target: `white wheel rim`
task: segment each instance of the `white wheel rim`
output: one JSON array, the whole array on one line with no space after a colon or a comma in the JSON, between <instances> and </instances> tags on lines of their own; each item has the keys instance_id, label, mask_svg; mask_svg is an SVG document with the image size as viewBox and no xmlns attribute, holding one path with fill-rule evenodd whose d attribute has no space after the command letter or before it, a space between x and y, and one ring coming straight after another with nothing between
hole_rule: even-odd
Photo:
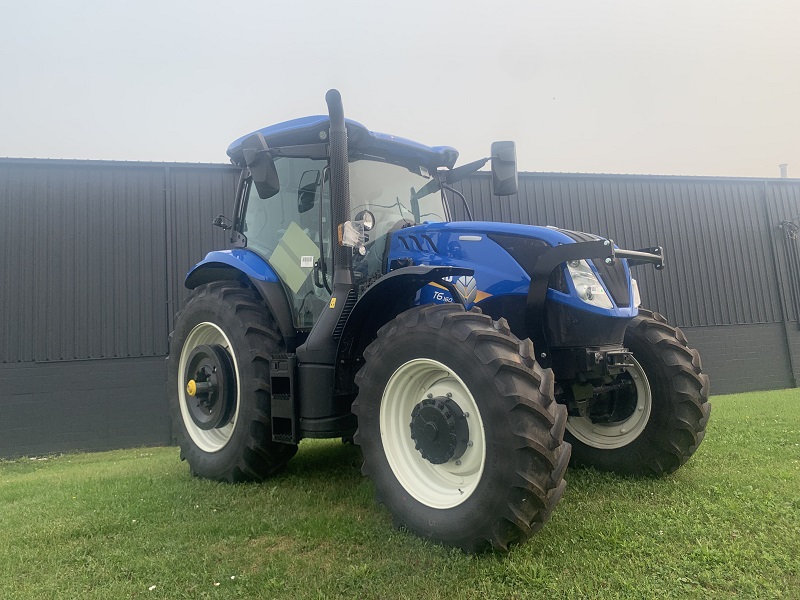
<instances>
[{"instance_id":1,"label":"white wheel rim","mask_svg":"<svg viewBox=\"0 0 800 600\"><path fill-rule=\"evenodd\" d=\"M239 407L240 380L237 361L234 354L231 350L232 344L224 332L216 324L209 322L204 322L195 326L189 334L181 351L178 375L178 395L181 414L184 426L193 442L203 451L211 453L221 450L232 437L238 417ZM187 377L186 369L192 352L197 346L214 344L224 347L232 360L236 385L236 406L232 417L228 423L220 428L206 430L199 428L190 415L187 405L187 401L194 401L192 397L188 395L185 388Z\"/></svg>"},{"instance_id":2,"label":"white wheel rim","mask_svg":"<svg viewBox=\"0 0 800 600\"><path fill-rule=\"evenodd\" d=\"M486 442L483 424L476 402L463 380L448 367L437 361L429 359L414 359L400 366L390 378L385 388L380 405L380 432L383 449L393 473L403 488L416 500L427 506L438 509L448 509L462 504L473 493L482 477L486 460ZM438 465L428 462L415 447L410 428L412 409L430 394L434 397L445 397L449 394L467 416L470 443L461 457Z\"/></svg>"},{"instance_id":3,"label":"white wheel rim","mask_svg":"<svg viewBox=\"0 0 800 600\"><path fill-rule=\"evenodd\" d=\"M633 367L625 367L634 384L637 402L632 415L623 421L613 423L599 424L592 423L588 418L577 416L570 416L567 421L566 428L578 440L592 447L600 449L614 449L623 447L634 441L644 430L649 420L652 407L652 399L650 387L646 376L640 364L631 356Z\"/></svg>"}]
</instances>

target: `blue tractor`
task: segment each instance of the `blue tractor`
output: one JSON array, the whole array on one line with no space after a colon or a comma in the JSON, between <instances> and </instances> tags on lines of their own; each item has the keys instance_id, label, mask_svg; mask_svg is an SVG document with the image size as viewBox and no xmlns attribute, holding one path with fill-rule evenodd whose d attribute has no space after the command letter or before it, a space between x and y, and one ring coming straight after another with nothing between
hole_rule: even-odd
<instances>
[{"instance_id":1,"label":"blue tractor","mask_svg":"<svg viewBox=\"0 0 800 600\"><path fill-rule=\"evenodd\" d=\"M702 441L710 412L708 379L683 333L655 313L643 310L630 268L645 263L663 268L662 249L621 250L609 238L554 228L492 222L451 221L452 205L461 195L450 185L491 161L494 195L512 195L518 190L514 143L494 142L490 158L456 167L458 152L450 147L431 147L371 130L345 118L339 92L327 93L328 114L273 125L232 142L227 154L242 170L232 219L218 217L215 224L229 231L233 249L211 252L187 274L185 284L192 292L170 335L169 397L181 455L196 476L226 481L262 480L287 465L303 438L350 438L363 449L363 469L398 525L430 539L470 551L522 542L542 527L563 493L568 462L633 475L670 473L685 463Z\"/></svg>"}]
</instances>

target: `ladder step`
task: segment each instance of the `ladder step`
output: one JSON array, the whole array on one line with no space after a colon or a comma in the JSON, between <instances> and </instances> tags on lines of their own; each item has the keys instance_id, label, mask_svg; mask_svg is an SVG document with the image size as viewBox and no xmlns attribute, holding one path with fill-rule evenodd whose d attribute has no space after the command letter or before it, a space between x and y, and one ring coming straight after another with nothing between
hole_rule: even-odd
<instances>
[{"instance_id":1,"label":"ladder step","mask_svg":"<svg viewBox=\"0 0 800 600\"><path fill-rule=\"evenodd\" d=\"M297 358L295 354L273 355L270 360L271 417L272 431L272 441L296 445L299 441L298 418L296 387Z\"/></svg>"}]
</instances>

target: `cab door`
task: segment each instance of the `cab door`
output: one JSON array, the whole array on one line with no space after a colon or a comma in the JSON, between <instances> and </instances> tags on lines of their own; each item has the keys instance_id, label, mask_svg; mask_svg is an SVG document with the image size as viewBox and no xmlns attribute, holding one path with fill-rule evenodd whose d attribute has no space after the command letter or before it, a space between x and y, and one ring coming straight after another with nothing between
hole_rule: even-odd
<instances>
[{"instance_id":1,"label":"cab door","mask_svg":"<svg viewBox=\"0 0 800 600\"><path fill-rule=\"evenodd\" d=\"M241 227L247 241L246 246L265 258L279 276L289 297L295 328L309 331L331 298L322 281L316 286L314 274L315 266L319 264L321 243L326 255L330 254L330 226L323 196L323 181L327 165L327 160L290 157L279 157L274 160L280 183L279 193L267 199L260 199L254 185L248 186ZM316 279L322 279L319 272Z\"/></svg>"}]
</instances>

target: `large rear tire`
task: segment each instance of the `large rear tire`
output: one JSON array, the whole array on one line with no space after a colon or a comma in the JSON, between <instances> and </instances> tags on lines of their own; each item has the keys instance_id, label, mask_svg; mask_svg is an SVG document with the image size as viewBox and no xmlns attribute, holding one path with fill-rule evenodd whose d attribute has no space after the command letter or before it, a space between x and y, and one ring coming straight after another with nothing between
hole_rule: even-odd
<instances>
[{"instance_id":1,"label":"large rear tire","mask_svg":"<svg viewBox=\"0 0 800 600\"><path fill-rule=\"evenodd\" d=\"M607 423L594 423L582 416L569 416L565 437L573 446L572 462L576 465L589 466L626 475L659 475L674 472L690 458L703 440L710 413L708 376L703 373L699 353L688 346L687 339L680 329L669 325L661 314L641 309L638 316L630 321L623 341L633 355L632 366L626 369L630 382L630 393L634 394L629 416L619 421Z\"/></svg>"},{"instance_id":2,"label":"large rear tire","mask_svg":"<svg viewBox=\"0 0 800 600\"><path fill-rule=\"evenodd\" d=\"M553 400L553 378L551 370L543 370L535 363L531 341L520 342L510 331L504 319L497 322L477 311L466 312L460 304L422 306L405 312L383 327L364 354L365 364L355 378L360 391L352 409L359 419L355 442L362 447L364 459L363 472L374 481L378 501L388 506L397 527L404 527L421 536L471 552L490 546L504 551L510 543L522 542L541 528L562 495L566 484L563 477L570 455L570 446L562 440L567 412Z\"/></svg>"},{"instance_id":3,"label":"large rear tire","mask_svg":"<svg viewBox=\"0 0 800 600\"><path fill-rule=\"evenodd\" d=\"M175 329L170 338L170 352L168 360L168 393L174 432L181 448L181 458L188 461L191 473L200 477L231 482L262 480L284 466L297 450L297 446L271 442L269 356L282 351L285 346L272 316L254 291L236 282L225 281L201 285L193 291L185 307L176 317Z\"/></svg>"}]
</instances>

